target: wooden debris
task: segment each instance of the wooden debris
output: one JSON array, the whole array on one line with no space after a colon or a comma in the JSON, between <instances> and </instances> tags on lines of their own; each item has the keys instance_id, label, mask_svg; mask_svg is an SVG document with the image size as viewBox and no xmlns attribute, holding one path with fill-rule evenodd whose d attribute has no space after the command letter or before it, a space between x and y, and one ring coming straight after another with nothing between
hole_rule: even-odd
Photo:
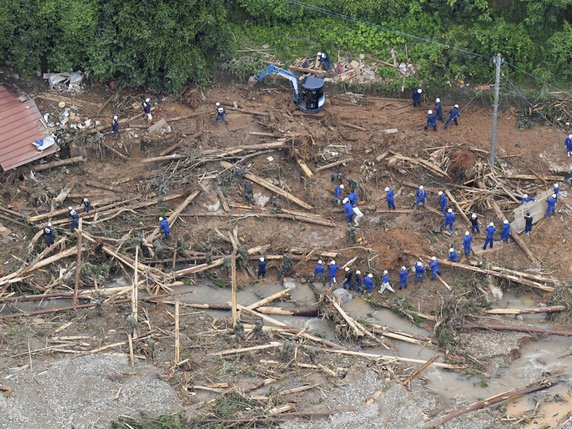
<instances>
[{"instance_id":1,"label":"wooden debris","mask_svg":"<svg viewBox=\"0 0 572 429\"><path fill-rule=\"evenodd\" d=\"M48 163L43 164L35 165L31 167L32 170L37 172L59 167L72 164L84 162L86 160L81 156L76 156L76 157L55 161Z\"/></svg>"},{"instance_id":2,"label":"wooden debris","mask_svg":"<svg viewBox=\"0 0 572 429\"><path fill-rule=\"evenodd\" d=\"M438 353L432 357L423 364L409 375L406 380L404 380L402 384L409 390L411 389L411 381L412 381L417 377L439 358L442 356Z\"/></svg>"},{"instance_id":3,"label":"wooden debris","mask_svg":"<svg viewBox=\"0 0 572 429\"><path fill-rule=\"evenodd\" d=\"M313 216L305 215L306 216L292 215L285 213L268 213L264 212L254 213L213 213L209 212L207 213L194 213L188 216L205 217L218 217L245 218L249 217L272 218L278 218L285 219L314 224L331 227L335 227L336 223L328 220Z\"/></svg>"},{"instance_id":4,"label":"wooden debris","mask_svg":"<svg viewBox=\"0 0 572 429\"><path fill-rule=\"evenodd\" d=\"M295 160L302 170L307 177L309 178L313 177L314 174L309 167L301 158L295 157Z\"/></svg>"},{"instance_id":5,"label":"wooden debris","mask_svg":"<svg viewBox=\"0 0 572 429\"><path fill-rule=\"evenodd\" d=\"M335 167L339 165L351 162L352 158L348 158L340 160L339 160L316 168L315 172L317 173L324 170Z\"/></svg>"},{"instance_id":6,"label":"wooden debris","mask_svg":"<svg viewBox=\"0 0 572 429\"><path fill-rule=\"evenodd\" d=\"M398 362L419 363L423 364L427 361L417 359L401 357L397 356L385 355L370 353L358 352L346 350L327 349L323 349L323 351L330 353L348 355L352 356L361 357L374 360L382 360L390 362ZM436 362L432 362L431 365L441 368L450 369L459 369L459 367L454 365L444 363Z\"/></svg>"},{"instance_id":7,"label":"wooden debris","mask_svg":"<svg viewBox=\"0 0 572 429\"><path fill-rule=\"evenodd\" d=\"M238 320L237 301L237 290L236 267L236 251L234 251L231 256L231 268L230 272L231 284L231 298L232 302L231 306L232 306L231 310L232 314L232 325L233 329L235 328Z\"/></svg>"},{"instance_id":8,"label":"wooden debris","mask_svg":"<svg viewBox=\"0 0 572 429\"><path fill-rule=\"evenodd\" d=\"M472 224L460 206L451 193L448 189L444 189L446 194L450 200L455 206L458 212L463 218L468 225L469 226Z\"/></svg>"},{"instance_id":9,"label":"wooden debris","mask_svg":"<svg viewBox=\"0 0 572 429\"><path fill-rule=\"evenodd\" d=\"M173 212L167 219L170 227L172 227L180 215L191 202L198 196L201 191L197 190L190 194ZM145 239L148 243L152 243L157 237L160 232L160 228L156 227L151 234L148 235Z\"/></svg>"},{"instance_id":10,"label":"wooden debris","mask_svg":"<svg viewBox=\"0 0 572 429\"><path fill-rule=\"evenodd\" d=\"M537 326L521 324L516 325L512 324L506 324L482 323L464 322L463 328L471 330L484 330L512 332L519 332L531 334L537 334L561 336L572 337L572 331L563 331L554 329L537 327Z\"/></svg>"},{"instance_id":11,"label":"wooden debris","mask_svg":"<svg viewBox=\"0 0 572 429\"><path fill-rule=\"evenodd\" d=\"M247 306L245 307L250 310L254 310L258 308L277 299L279 299L289 295L290 291L289 289L285 289L281 291L280 291L269 296L254 303Z\"/></svg>"},{"instance_id":12,"label":"wooden debris","mask_svg":"<svg viewBox=\"0 0 572 429\"><path fill-rule=\"evenodd\" d=\"M113 153L117 155L121 158L127 160L131 159L130 158L130 157L122 153L108 144L104 142L102 142L102 144L105 148L109 150Z\"/></svg>"},{"instance_id":13,"label":"wooden debris","mask_svg":"<svg viewBox=\"0 0 572 429\"><path fill-rule=\"evenodd\" d=\"M78 228L76 232L76 241L77 239L76 247L76 257L75 272L74 293L72 303L73 306L77 305L80 280L81 269L82 249L82 220L80 217L79 221Z\"/></svg>"},{"instance_id":14,"label":"wooden debris","mask_svg":"<svg viewBox=\"0 0 572 429\"><path fill-rule=\"evenodd\" d=\"M338 122L339 125L355 129L361 131L368 131L366 128L353 124L345 122Z\"/></svg>"},{"instance_id":15,"label":"wooden debris","mask_svg":"<svg viewBox=\"0 0 572 429\"><path fill-rule=\"evenodd\" d=\"M169 161L186 158L188 157L188 155L182 154L169 154L171 155L166 155L141 159L140 162L145 163L149 163L165 161Z\"/></svg>"},{"instance_id":16,"label":"wooden debris","mask_svg":"<svg viewBox=\"0 0 572 429\"><path fill-rule=\"evenodd\" d=\"M279 342L271 342L271 343L264 345L255 346L243 348L226 350L220 352L210 353L209 352L208 356L225 356L237 354L247 353L253 351L265 350L267 349L280 347L283 345Z\"/></svg>"},{"instance_id":17,"label":"wooden debris","mask_svg":"<svg viewBox=\"0 0 572 429\"><path fill-rule=\"evenodd\" d=\"M537 307L531 308L516 308L512 309L508 308L503 308L485 309L481 310L481 313L491 314L508 315L531 314L541 314L546 313L561 312L566 310L565 306L556 305L556 306Z\"/></svg>"},{"instance_id":18,"label":"wooden debris","mask_svg":"<svg viewBox=\"0 0 572 429\"><path fill-rule=\"evenodd\" d=\"M180 303L178 299L175 303L175 325L174 329L175 347L174 362L177 366L180 361Z\"/></svg>"},{"instance_id":19,"label":"wooden debris","mask_svg":"<svg viewBox=\"0 0 572 429\"><path fill-rule=\"evenodd\" d=\"M423 159L419 158L413 158L405 156L395 152L390 152L394 155L389 159L397 161L402 160L410 163L416 165L421 165L427 168L436 174L441 177L449 177L448 174L439 167Z\"/></svg>"},{"instance_id":20,"label":"wooden debris","mask_svg":"<svg viewBox=\"0 0 572 429\"><path fill-rule=\"evenodd\" d=\"M260 185L273 192L295 203L308 210L311 210L313 207L291 194L281 189L267 181L251 173L247 173L244 177L249 180ZM224 161L219 162L223 168L229 169L234 167L233 165Z\"/></svg>"}]
</instances>

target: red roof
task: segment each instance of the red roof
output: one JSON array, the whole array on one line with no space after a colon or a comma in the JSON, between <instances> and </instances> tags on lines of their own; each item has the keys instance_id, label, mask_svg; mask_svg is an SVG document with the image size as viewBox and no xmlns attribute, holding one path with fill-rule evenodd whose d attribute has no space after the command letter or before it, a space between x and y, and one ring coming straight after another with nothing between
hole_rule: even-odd
<instances>
[{"instance_id":1,"label":"red roof","mask_svg":"<svg viewBox=\"0 0 572 429\"><path fill-rule=\"evenodd\" d=\"M37 150L33 143L36 140L43 138L46 134L46 128L42 115L32 99L21 102L18 94L10 90L5 85L0 85L0 165L4 171L12 169L54 153L60 149L57 145L50 146L42 152Z\"/></svg>"}]
</instances>

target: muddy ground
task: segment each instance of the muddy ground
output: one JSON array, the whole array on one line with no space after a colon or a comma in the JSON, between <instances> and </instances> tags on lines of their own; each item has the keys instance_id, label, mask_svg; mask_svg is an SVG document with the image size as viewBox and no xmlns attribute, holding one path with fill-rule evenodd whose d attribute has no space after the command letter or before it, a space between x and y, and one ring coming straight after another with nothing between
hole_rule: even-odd
<instances>
[{"instance_id":1,"label":"muddy ground","mask_svg":"<svg viewBox=\"0 0 572 429\"><path fill-rule=\"evenodd\" d=\"M82 155L86 162L31 174L29 166L2 175L2 206L28 217L50 212L53 200L65 186L72 186L67 197L52 209L76 205L86 196L97 206L122 200L127 210L85 220L83 227L97 241L84 243L81 276L82 291L131 285L134 270L101 251L102 244L134 259L137 245L141 247L140 262L167 273L226 257L233 251L226 234L237 227L237 238L246 248L269 245L237 268L238 302L247 306L282 289L279 255L288 254L293 258L295 287L289 300L266 305L287 308L321 305L319 317L271 316L287 324L356 351L426 360L441 352L438 362L459 366L454 371L431 367L412 382L410 391L401 384L421 363L403 363L330 353L313 341L270 331L244 338L232 330L229 313L188 307L192 303L225 304L231 300L228 265L170 281L156 287L148 279L141 289L142 298L159 293L161 300L139 302L133 368L114 354L129 355L127 335L132 331L130 293L125 291L106 297L96 295L79 301L96 307L15 318L11 314L71 305L68 297L32 302L26 295L68 293L74 286L75 257L66 258L27 275L23 280L0 286L0 383L8 391L0 406L12 410L0 427L105 427L125 414L137 418L141 410L157 416L181 410L190 427L404 427L418 427L461 406L560 372L559 386L452 420L445 427L468 428L511 427L557 427L565 422L571 410L567 371L572 364L567 337L464 330L460 320L511 323L515 316L484 316L479 311L489 308L525 308L561 304L567 309L558 315L525 315L521 321L543 328L567 330L572 261L569 256L570 225L570 188L562 183L557 216L537 223L532 236L520 236L541 263L535 267L513 242L461 261L540 274L563 285L553 294L457 269L443 268L443 279L452 289L430 281L393 293L358 295L343 307L351 317L367 325L375 323L433 339L423 346L385 338L356 338L331 305L321 301L326 290L308 281L317 257L333 251L340 266L357 257L351 267L378 276L387 268L395 286L400 266L412 267L417 255L435 255L444 260L451 245L460 250L465 227L459 215L453 235L441 231L442 216L428 209L392 214L384 213L385 185L395 188L397 209L413 208L415 187L422 183L429 191L429 208L438 208L437 191L449 188L466 213L479 212L482 223L500 222L486 202L493 197L507 214L518 206L487 177L490 111L463 105L460 126L432 133L422 129L429 104L414 110L408 101L342 93L329 97L324 112L314 116L296 113L288 90L278 82L271 87L249 89L244 85L216 87L205 93L191 88L181 96L155 100L154 123L164 117L171 131L150 134L143 117L123 123L119 140L104 128L100 140L92 133L66 128L59 133L67 143L60 157ZM548 175L550 170L567 167L559 131L541 124L525 131L516 128L516 112L508 108L501 112L498 135L500 164L496 175ZM115 113L122 119L136 115L144 95L93 88L75 96L48 93L38 86L29 88L43 113L50 113L52 122L68 107L77 124L88 118L107 126ZM279 213L314 216L333 223L329 226L274 217L245 217L253 213L271 215L270 191L254 184L254 206L244 199L245 178L222 167L215 156L227 149L281 140L288 148L227 156L227 160L267 180L313 206L309 211L281 197ZM14 272L44 249L41 239L30 249L30 240L49 218L36 222L0 220L12 232L2 239L0 277ZM185 197L130 211L130 204L180 193L187 195L196 190L202 191L172 227L172 240L154 240L152 255L144 239L158 226L157 216L168 216ZM339 173L348 189L348 178L355 180L365 216L359 228L347 230L342 212L333 201L332 173ZM551 188L553 181L499 179L514 195L539 193ZM174 299L182 301L180 362L174 364ZM394 153L430 161L448 173L442 178L423 166L393 159ZM257 280L244 266L255 272L257 257L272 255L267 280ZM279 342L279 347L221 357L213 354L230 349L268 344ZM143 163L176 143L180 159ZM41 403L27 387L44 377L56 377L59 383L44 383ZM228 123L213 124L214 101L227 106ZM316 173L318 167L347 157L346 164ZM307 178L295 158L303 160L316 174ZM95 400L78 401L62 396L64 390ZM30 411L34 408L53 411L49 421ZM100 384L88 369L106 367ZM98 421L90 417L92 402L100 401ZM64 236L70 225L66 220L57 226L58 238ZM505 296L496 302L489 288L501 288ZM74 247L77 239L70 234L62 249ZM85 382L94 385L88 395L80 389ZM243 313L243 322L252 323L257 317ZM62 214L49 217L52 222L67 219ZM171 399L156 404L157 394ZM475 238L475 247L482 245L483 236ZM306 385L308 391L288 391ZM220 191L230 210L224 210ZM489 192L479 189L480 180ZM122 157L103 146L113 147Z\"/></svg>"}]
</instances>

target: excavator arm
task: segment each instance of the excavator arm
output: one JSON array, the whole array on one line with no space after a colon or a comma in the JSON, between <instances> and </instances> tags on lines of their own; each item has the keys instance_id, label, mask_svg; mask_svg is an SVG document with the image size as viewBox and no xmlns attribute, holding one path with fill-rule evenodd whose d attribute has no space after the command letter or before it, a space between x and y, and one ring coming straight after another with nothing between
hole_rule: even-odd
<instances>
[{"instance_id":1,"label":"excavator arm","mask_svg":"<svg viewBox=\"0 0 572 429\"><path fill-rule=\"evenodd\" d=\"M252 86L269 75L272 74L280 76L290 81L292 88L293 95L295 103L298 104L300 100L300 85L297 76L291 72L287 70L280 68L273 64L270 64L255 75L250 77L248 82L249 86Z\"/></svg>"}]
</instances>

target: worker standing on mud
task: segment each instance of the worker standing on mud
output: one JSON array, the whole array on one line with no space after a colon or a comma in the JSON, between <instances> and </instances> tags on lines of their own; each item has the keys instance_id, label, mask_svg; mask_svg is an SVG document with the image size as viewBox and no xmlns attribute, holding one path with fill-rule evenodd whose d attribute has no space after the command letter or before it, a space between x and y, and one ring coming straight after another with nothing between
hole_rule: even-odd
<instances>
[{"instance_id":1,"label":"worker standing on mud","mask_svg":"<svg viewBox=\"0 0 572 429\"><path fill-rule=\"evenodd\" d=\"M456 252L454 248L450 248L449 251L449 253L448 260L454 262L458 262L460 258L459 257L458 253Z\"/></svg>"},{"instance_id":2,"label":"worker standing on mud","mask_svg":"<svg viewBox=\"0 0 572 429\"><path fill-rule=\"evenodd\" d=\"M343 199L345 200L342 201L344 209L345 217L347 224L350 225L353 217L354 215L354 209L351 204L347 197Z\"/></svg>"},{"instance_id":3,"label":"worker standing on mud","mask_svg":"<svg viewBox=\"0 0 572 429\"><path fill-rule=\"evenodd\" d=\"M444 224L445 228L449 227L449 231L452 236L454 230L455 216L452 209L448 209L446 214L445 217Z\"/></svg>"},{"instance_id":4,"label":"worker standing on mud","mask_svg":"<svg viewBox=\"0 0 572 429\"><path fill-rule=\"evenodd\" d=\"M438 192L439 198L439 202L440 208L444 216L445 214L446 216L447 210L448 200L446 195L442 192L444 191L440 191Z\"/></svg>"},{"instance_id":5,"label":"worker standing on mud","mask_svg":"<svg viewBox=\"0 0 572 429\"><path fill-rule=\"evenodd\" d=\"M83 201L84 212L87 213L89 213L93 208L93 207L91 203L88 198L84 198Z\"/></svg>"},{"instance_id":6,"label":"worker standing on mud","mask_svg":"<svg viewBox=\"0 0 572 429\"><path fill-rule=\"evenodd\" d=\"M325 285L326 281L325 280L325 267L322 260L319 260L317 264L314 268L313 274L314 280L318 277L321 281L322 285L326 286Z\"/></svg>"},{"instance_id":7,"label":"worker standing on mud","mask_svg":"<svg viewBox=\"0 0 572 429\"><path fill-rule=\"evenodd\" d=\"M417 261L413 268L415 273L414 283L423 283L423 278L426 271L422 262L421 261Z\"/></svg>"},{"instance_id":8,"label":"worker standing on mud","mask_svg":"<svg viewBox=\"0 0 572 429\"><path fill-rule=\"evenodd\" d=\"M165 239L169 239L170 237L170 228L168 220L163 218L164 217L159 217L160 226L160 229L164 234Z\"/></svg>"},{"instance_id":9,"label":"worker standing on mud","mask_svg":"<svg viewBox=\"0 0 572 429\"><path fill-rule=\"evenodd\" d=\"M345 278L342 284L342 287L347 290L351 290L352 288L352 283L353 273L349 267L347 267L344 269L345 273Z\"/></svg>"},{"instance_id":10,"label":"worker standing on mud","mask_svg":"<svg viewBox=\"0 0 572 429\"><path fill-rule=\"evenodd\" d=\"M227 122L225 109L223 108L219 102L217 102L215 106L216 107L215 114L216 114L214 124L215 122L215 126L218 122L222 121L226 123Z\"/></svg>"},{"instance_id":11,"label":"worker standing on mud","mask_svg":"<svg viewBox=\"0 0 572 429\"><path fill-rule=\"evenodd\" d=\"M372 293L375 286L374 284L373 275L372 273L368 273L366 277L364 279L364 287L367 292L367 293L371 294Z\"/></svg>"},{"instance_id":12,"label":"worker standing on mud","mask_svg":"<svg viewBox=\"0 0 572 429\"><path fill-rule=\"evenodd\" d=\"M152 117L150 99L148 98L147 97L143 103L142 102L143 108L143 110L147 118L148 123L150 124L152 121Z\"/></svg>"},{"instance_id":13,"label":"worker standing on mud","mask_svg":"<svg viewBox=\"0 0 572 429\"><path fill-rule=\"evenodd\" d=\"M114 116L113 118L112 125L112 129L115 139L118 139L119 137L119 127L118 116Z\"/></svg>"},{"instance_id":14,"label":"worker standing on mud","mask_svg":"<svg viewBox=\"0 0 572 429\"><path fill-rule=\"evenodd\" d=\"M55 236L54 232L52 228L52 224L50 223L49 222L45 228L44 227L43 234L45 242L48 247L52 245L53 244L55 240Z\"/></svg>"},{"instance_id":15,"label":"worker standing on mud","mask_svg":"<svg viewBox=\"0 0 572 429\"><path fill-rule=\"evenodd\" d=\"M414 108L421 105L421 96L422 92L423 92L421 88L417 88L413 90L412 95L413 106Z\"/></svg>"},{"instance_id":16,"label":"worker standing on mud","mask_svg":"<svg viewBox=\"0 0 572 429\"><path fill-rule=\"evenodd\" d=\"M409 273L406 267L402 265L400 273L398 274L399 278L399 290L402 290L402 288L407 288L408 284L408 277Z\"/></svg>"},{"instance_id":17,"label":"worker standing on mud","mask_svg":"<svg viewBox=\"0 0 572 429\"><path fill-rule=\"evenodd\" d=\"M471 232L474 233L480 234L480 229L478 220L478 216L476 213L472 213L470 221L471 221Z\"/></svg>"},{"instance_id":18,"label":"worker standing on mud","mask_svg":"<svg viewBox=\"0 0 572 429\"><path fill-rule=\"evenodd\" d=\"M259 259L258 266L257 278L260 279L264 279L266 275L267 269L267 262L264 257L260 257Z\"/></svg>"},{"instance_id":19,"label":"worker standing on mud","mask_svg":"<svg viewBox=\"0 0 572 429\"><path fill-rule=\"evenodd\" d=\"M68 209L68 214L71 218L71 222L70 229L72 233L78 228L79 224L79 215L75 209L72 208L74 207L69 206Z\"/></svg>"},{"instance_id":20,"label":"worker standing on mud","mask_svg":"<svg viewBox=\"0 0 572 429\"><path fill-rule=\"evenodd\" d=\"M546 213L545 217L547 218L551 216L551 215L555 215L556 205L557 200L556 195L557 194L553 194L548 198L546 199L547 205Z\"/></svg>"},{"instance_id":21,"label":"worker standing on mud","mask_svg":"<svg viewBox=\"0 0 572 429\"><path fill-rule=\"evenodd\" d=\"M336 279L336 275L337 271L341 268L340 266L336 264L335 260L331 260L331 261L328 267L329 281L330 285L336 284L337 283Z\"/></svg>"},{"instance_id":22,"label":"worker standing on mud","mask_svg":"<svg viewBox=\"0 0 572 429\"><path fill-rule=\"evenodd\" d=\"M488 244L490 243L490 248L492 249L493 248L494 240L494 235L496 231L496 229L493 222L490 222L489 226L486 229L486 235L485 242L483 248L484 251L486 249Z\"/></svg>"},{"instance_id":23,"label":"worker standing on mud","mask_svg":"<svg viewBox=\"0 0 572 429\"><path fill-rule=\"evenodd\" d=\"M379 291L380 295L382 293L386 290L388 290L394 293L395 292L390 283L389 275L387 270L383 270L383 276L381 282L381 286Z\"/></svg>"},{"instance_id":24,"label":"worker standing on mud","mask_svg":"<svg viewBox=\"0 0 572 429\"><path fill-rule=\"evenodd\" d=\"M320 68L323 66L326 72L327 70L327 73L330 69L331 62L330 58L328 54L324 52L318 52L317 55L317 60Z\"/></svg>"},{"instance_id":25,"label":"worker standing on mud","mask_svg":"<svg viewBox=\"0 0 572 429\"><path fill-rule=\"evenodd\" d=\"M505 219L503 222L503 228L501 232L500 239L501 242L504 242L508 243L510 238L510 225L509 221Z\"/></svg>"},{"instance_id":26,"label":"worker standing on mud","mask_svg":"<svg viewBox=\"0 0 572 429\"><path fill-rule=\"evenodd\" d=\"M528 236L532 232L533 222L533 217L528 211L524 216L525 223L525 227L524 231Z\"/></svg>"},{"instance_id":27,"label":"worker standing on mud","mask_svg":"<svg viewBox=\"0 0 572 429\"><path fill-rule=\"evenodd\" d=\"M341 185L337 186L334 192L334 196L336 200L338 206L341 205L343 190L344 190L344 186L343 184L339 184Z\"/></svg>"},{"instance_id":28,"label":"worker standing on mud","mask_svg":"<svg viewBox=\"0 0 572 429\"><path fill-rule=\"evenodd\" d=\"M395 210L396 209L395 204L394 197L395 199L394 192L390 187L386 187L385 189L386 195L386 200L388 207L388 209L391 209Z\"/></svg>"},{"instance_id":29,"label":"worker standing on mud","mask_svg":"<svg viewBox=\"0 0 572 429\"><path fill-rule=\"evenodd\" d=\"M463 241L463 246L465 257L467 257L468 258L472 250L472 244L473 238L469 231L466 231L465 234Z\"/></svg>"},{"instance_id":30,"label":"worker standing on mud","mask_svg":"<svg viewBox=\"0 0 572 429\"><path fill-rule=\"evenodd\" d=\"M567 156L570 157L572 156L572 133L565 138L564 144L567 152Z\"/></svg>"},{"instance_id":31,"label":"worker standing on mud","mask_svg":"<svg viewBox=\"0 0 572 429\"><path fill-rule=\"evenodd\" d=\"M431 272L431 280L433 281L435 280L437 275L441 275L441 272L439 268L439 261L434 255L431 259L431 263L429 264L429 268Z\"/></svg>"},{"instance_id":32,"label":"worker standing on mud","mask_svg":"<svg viewBox=\"0 0 572 429\"><path fill-rule=\"evenodd\" d=\"M530 202L534 201L536 200L532 197L528 197L530 196L528 194L524 194L521 201L521 205L524 205Z\"/></svg>"},{"instance_id":33,"label":"worker standing on mud","mask_svg":"<svg viewBox=\"0 0 572 429\"><path fill-rule=\"evenodd\" d=\"M444 126L445 129L449 126L452 121L457 127L458 125L458 117L460 116L459 105L455 104L453 108L449 111L449 117Z\"/></svg>"},{"instance_id":34,"label":"worker standing on mud","mask_svg":"<svg viewBox=\"0 0 572 429\"><path fill-rule=\"evenodd\" d=\"M426 120L426 124L423 129L427 132L428 128L432 128L436 133L437 129L437 120L436 116L433 112L432 110L428 110L428 112Z\"/></svg>"},{"instance_id":35,"label":"worker standing on mud","mask_svg":"<svg viewBox=\"0 0 572 429\"><path fill-rule=\"evenodd\" d=\"M280 274L282 278L288 277L292 275L292 262L290 258L287 253L284 253L282 257Z\"/></svg>"},{"instance_id":36,"label":"worker standing on mud","mask_svg":"<svg viewBox=\"0 0 572 429\"><path fill-rule=\"evenodd\" d=\"M424 207L428 196L427 192L424 188L423 185L420 185L416 192L416 200L415 207L418 208L421 203Z\"/></svg>"},{"instance_id":37,"label":"worker standing on mud","mask_svg":"<svg viewBox=\"0 0 572 429\"><path fill-rule=\"evenodd\" d=\"M440 98L436 98L435 103L435 110L436 116L439 121L443 123L443 113L442 106Z\"/></svg>"}]
</instances>

